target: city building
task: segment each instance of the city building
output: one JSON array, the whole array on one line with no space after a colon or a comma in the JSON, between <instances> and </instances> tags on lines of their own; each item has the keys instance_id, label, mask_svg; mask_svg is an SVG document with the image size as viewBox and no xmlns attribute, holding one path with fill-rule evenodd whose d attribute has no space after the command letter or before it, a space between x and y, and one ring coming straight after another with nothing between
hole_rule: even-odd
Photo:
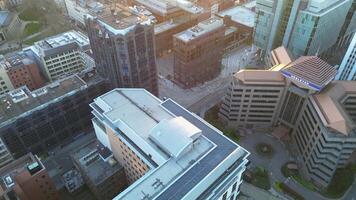
<instances>
[{"instance_id":1,"label":"city building","mask_svg":"<svg viewBox=\"0 0 356 200\"><path fill-rule=\"evenodd\" d=\"M356 151L356 114L355 110L356 88L356 82L352 81L334 81L327 86L321 93L313 95L306 100L306 104L298 111L300 114L292 134L293 143L298 151L298 155L297 160L303 175L314 183L323 187L327 187L331 180L337 168L343 167L347 164L351 162L350 158L352 153Z\"/></svg>"},{"instance_id":2,"label":"city building","mask_svg":"<svg viewBox=\"0 0 356 200\"><path fill-rule=\"evenodd\" d=\"M338 80L356 80L356 34L354 34L353 38L342 61L341 65L339 66L337 75L335 79Z\"/></svg>"},{"instance_id":3,"label":"city building","mask_svg":"<svg viewBox=\"0 0 356 200\"><path fill-rule=\"evenodd\" d=\"M18 17L18 16L15 12L11 12L7 10L0 10L0 44L1 44L9 40L16 38L17 36L21 36L22 32L22 31L20 28L22 27L21 22L21 21Z\"/></svg>"},{"instance_id":4,"label":"city building","mask_svg":"<svg viewBox=\"0 0 356 200\"><path fill-rule=\"evenodd\" d=\"M237 128L258 128L271 127L277 122L280 109L286 89L286 80L279 71L265 70L241 70L235 74L227 93L224 98L219 115L220 118L227 126Z\"/></svg>"},{"instance_id":5,"label":"city building","mask_svg":"<svg viewBox=\"0 0 356 200\"><path fill-rule=\"evenodd\" d=\"M201 14L204 10L204 9L197 5L192 1L188 0L132 0L133 4L142 5L155 15L159 23L188 14L192 14L197 15Z\"/></svg>"},{"instance_id":6,"label":"city building","mask_svg":"<svg viewBox=\"0 0 356 200\"><path fill-rule=\"evenodd\" d=\"M193 15L186 15L178 17L177 17L170 19L172 20L165 21L154 26L155 39L156 51L156 55L159 56L169 53L173 50L173 35L183 31L197 24L198 23L197 19L198 18Z\"/></svg>"},{"instance_id":7,"label":"city building","mask_svg":"<svg viewBox=\"0 0 356 200\"><path fill-rule=\"evenodd\" d=\"M90 14L99 13L104 9L105 5L101 2L97 0L64 0L67 11L69 17L77 23L77 25L85 27L85 19L86 15Z\"/></svg>"},{"instance_id":8,"label":"city building","mask_svg":"<svg viewBox=\"0 0 356 200\"><path fill-rule=\"evenodd\" d=\"M139 88L144 88L158 96L158 90L154 34L154 27L151 20L147 16L135 13L126 7L121 6L117 4L112 11L108 8L96 16L87 16L86 25L97 69L100 75L107 80L112 88L120 87Z\"/></svg>"},{"instance_id":9,"label":"city building","mask_svg":"<svg viewBox=\"0 0 356 200\"><path fill-rule=\"evenodd\" d=\"M18 88L23 86L27 86L30 90L34 90L44 86L45 80L40 73L40 70L36 62L30 57L22 52L17 52L6 56L0 61L0 65L5 69L10 80L14 88Z\"/></svg>"},{"instance_id":10,"label":"city building","mask_svg":"<svg viewBox=\"0 0 356 200\"><path fill-rule=\"evenodd\" d=\"M263 128L273 127L280 132L278 137L291 141L292 152L296 157L303 176L317 185L324 188L328 186L337 169L345 166L351 162L355 162L352 158L352 153L356 151L356 114L355 110L356 88L356 81L333 81L337 70L316 56L303 56L288 64L282 62L268 70L243 70L236 73L221 107L219 115L222 121L230 127Z\"/></svg>"},{"instance_id":11,"label":"city building","mask_svg":"<svg viewBox=\"0 0 356 200\"><path fill-rule=\"evenodd\" d=\"M51 82L55 80L60 79L66 76L82 71L86 67L85 62L83 57L85 52L90 51L90 45L89 40L85 34L73 30L53 36L37 42L33 45L23 50L37 61L40 66L42 74Z\"/></svg>"},{"instance_id":12,"label":"city building","mask_svg":"<svg viewBox=\"0 0 356 200\"><path fill-rule=\"evenodd\" d=\"M293 56L298 57L305 55L312 55L321 54L327 50L336 43L348 12L352 4L352 0L311 0L307 1L293 0L282 1L282 0L269 1L265 0L257 0L256 23L254 40L256 45L262 50L263 57L266 53L279 46L284 46L289 49Z\"/></svg>"},{"instance_id":13,"label":"city building","mask_svg":"<svg viewBox=\"0 0 356 200\"><path fill-rule=\"evenodd\" d=\"M272 50L269 54L267 54L266 60L266 64L267 68L271 68L277 65L286 65L292 62L293 61L293 57L289 51L289 50L282 46Z\"/></svg>"},{"instance_id":14,"label":"city building","mask_svg":"<svg viewBox=\"0 0 356 200\"><path fill-rule=\"evenodd\" d=\"M224 40L225 28L223 19L217 17L213 17L200 23L197 25L175 35L173 40L174 52L174 80L184 88L190 88L210 80L218 76L221 69L221 63L224 46Z\"/></svg>"},{"instance_id":15,"label":"city building","mask_svg":"<svg viewBox=\"0 0 356 200\"><path fill-rule=\"evenodd\" d=\"M242 43L251 42L253 38L253 35L255 23L255 12L249 8L242 6L237 6L221 11L215 15L224 19L224 23L226 27L225 36L225 48L227 52L235 49L241 45Z\"/></svg>"},{"instance_id":16,"label":"city building","mask_svg":"<svg viewBox=\"0 0 356 200\"><path fill-rule=\"evenodd\" d=\"M38 157L29 153L8 164L0 169L0 173L1 181L0 185L1 189L0 195L2 199L10 199L33 200L33 199L40 200L59 200L59 196L53 183L51 179L48 174L47 170Z\"/></svg>"},{"instance_id":17,"label":"city building","mask_svg":"<svg viewBox=\"0 0 356 200\"><path fill-rule=\"evenodd\" d=\"M353 35L356 31L356 0L353 0L352 4L346 16L346 18L341 30L339 34L338 43L336 44L340 47L347 47L348 43L349 44L353 37Z\"/></svg>"},{"instance_id":18,"label":"city building","mask_svg":"<svg viewBox=\"0 0 356 200\"><path fill-rule=\"evenodd\" d=\"M185 199L236 199L239 192L239 187L241 183L241 176L246 167L248 152L225 136L218 130L193 113L188 111L169 98L163 102L144 89L115 89L95 99L91 106L94 117L92 121L99 141L113 152L114 156L124 167L130 186L118 195L114 199Z\"/></svg>"},{"instance_id":19,"label":"city building","mask_svg":"<svg viewBox=\"0 0 356 200\"><path fill-rule=\"evenodd\" d=\"M63 79L54 82L46 86L31 92L25 87L20 88L0 96L0 136L2 144L7 152L11 155L5 162L12 159L10 157L16 159L22 156L28 152L41 153L49 150L59 145L72 140L85 131L91 128L91 118L90 109L88 105L95 97L102 94L106 91L107 87L103 79L96 74L94 70L89 70L77 75L73 75Z\"/></svg>"},{"instance_id":20,"label":"city building","mask_svg":"<svg viewBox=\"0 0 356 200\"><path fill-rule=\"evenodd\" d=\"M6 65L0 64L0 95L2 95L14 89L14 87L9 77L7 72L7 68ZM5 58L0 58L3 59Z\"/></svg>"},{"instance_id":21,"label":"city building","mask_svg":"<svg viewBox=\"0 0 356 200\"><path fill-rule=\"evenodd\" d=\"M98 141L94 141L89 143L82 147L71 155L74 164L83 176L85 182L90 189L98 200L111 200L121 192L127 187L126 175L124 169L117 161L113 156L112 152Z\"/></svg>"}]
</instances>

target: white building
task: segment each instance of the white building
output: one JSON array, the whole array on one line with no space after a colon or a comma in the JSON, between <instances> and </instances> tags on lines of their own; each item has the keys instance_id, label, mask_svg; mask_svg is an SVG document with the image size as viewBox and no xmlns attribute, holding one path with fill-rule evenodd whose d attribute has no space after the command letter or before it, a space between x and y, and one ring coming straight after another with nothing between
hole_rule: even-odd
<instances>
[{"instance_id":1,"label":"white building","mask_svg":"<svg viewBox=\"0 0 356 200\"><path fill-rule=\"evenodd\" d=\"M4 94L14 89L14 87L8 75L7 71L7 67L4 62L1 61L0 64L0 95ZM0 58L0 60L3 59L5 58Z\"/></svg>"},{"instance_id":2,"label":"white building","mask_svg":"<svg viewBox=\"0 0 356 200\"><path fill-rule=\"evenodd\" d=\"M89 14L90 13L99 13L104 9L104 5L96 0L64 0L67 9L68 15L70 18L84 26L85 24L85 16Z\"/></svg>"},{"instance_id":3,"label":"white building","mask_svg":"<svg viewBox=\"0 0 356 200\"><path fill-rule=\"evenodd\" d=\"M90 51L90 47L89 40L87 36L77 31L72 30L37 42L32 46L23 51L30 53L38 61L41 68L42 72L50 82L51 81L55 80L83 70L86 66L87 57L81 53Z\"/></svg>"},{"instance_id":4,"label":"white building","mask_svg":"<svg viewBox=\"0 0 356 200\"><path fill-rule=\"evenodd\" d=\"M338 70L338 73L335 79L338 80L356 80L356 34L354 34L353 38L346 53Z\"/></svg>"},{"instance_id":5,"label":"white building","mask_svg":"<svg viewBox=\"0 0 356 200\"><path fill-rule=\"evenodd\" d=\"M112 151L116 159L124 166L126 174L131 185L114 199L205 199L235 199L239 193L239 186L242 182L241 176L245 169L249 153L244 149L224 136L221 132L194 114L188 111L170 99L162 101L143 89L115 89L95 99L91 106L95 117L92 120L98 140Z\"/></svg>"}]
</instances>

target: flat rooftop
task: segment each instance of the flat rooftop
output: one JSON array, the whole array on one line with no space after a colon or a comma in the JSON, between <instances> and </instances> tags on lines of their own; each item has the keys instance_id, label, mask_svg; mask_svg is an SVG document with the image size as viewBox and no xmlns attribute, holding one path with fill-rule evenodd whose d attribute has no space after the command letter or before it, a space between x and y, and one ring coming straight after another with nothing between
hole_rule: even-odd
<instances>
[{"instance_id":1,"label":"flat rooftop","mask_svg":"<svg viewBox=\"0 0 356 200\"><path fill-rule=\"evenodd\" d=\"M253 28L255 25L255 12L243 6L237 6L226 10L224 10L218 13L217 15L221 17L230 16L232 20L233 21L235 22L251 28Z\"/></svg>"},{"instance_id":2,"label":"flat rooftop","mask_svg":"<svg viewBox=\"0 0 356 200\"><path fill-rule=\"evenodd\" d=\"M153 22L152 19L148 16L147 16L142 13L141 14L133 11L133 10L118 3L113 6L105 6L105 8L99 13L94 14L90 16L87 17L92 18L97 18L100 23L108 30L114 34L125 34L128 32L138 24L146 25L150 25L154 23Z\"/></svg>"},{"instance_id":3,"label":"flat rooftop","mask_svg":"<svg viewBox=\"0 0 356 200\"><path fill-rule=\"evenodd\" d=\"M351 130L356 128L356 122L352 120L352 119L348 112L343 105L342 102L346 96L351 95L356 98L356 81L334 81L328 85L322 92L311 97L315 102L319 112L318 113L321 119L325 119L325 126L333 129L345 135L349 135Z\"/></svg>"},{"instance_id":4,"label":"flat rooftop","mask_svg":"<svg viewBox=\"0 0 356 200\"><path fill-rule=\"evenodd\" d=\"M98 185L102 182L109 178L120 170L123 170L123 167L113 158L107 160L109 161L104 161L100 154L100 150L98 148L100 145L98 141L92 141L73 153L71 155L75 162L79 165L81 169L85 174L90 179L93 184Z\"/></svg>"},{"instance_id":5,"label":"flat rooftop","mask_svg":"<svg viewBox=\"0 0 356 200\"><path fill-rule=\"evenodd\" d=\"M161 23L155 25L154 27L154 31L156 35L169 30L176 28L178 26L188 22L192 19L191 18L190 16L183 15L185 16L176 17L170 20L165 21Z\"/></svg>"},{"instance_id":6,"label":"flat rooftop","mask_svg":"<svg viewBox=\"0 0 356 200\"><path fill-rule=\"evenodd\" d=\"M0 128L22 117L26 116L35 111L42 109L50 104L58 101L65 97L70 96L84 89L89 85L93 84L101 80L101 78L93 72L89 71L78 75L73 75L63 79L54 82L39 89L35 90L31 92L27 87L22 87L0 96Z\"/></svg>"},{"instance_id":7,"label":"flat rooftop","mask_svg":"<svg viewBox=\"0 0 356 200\"><path fill-rule=\"evenodd\" d=\"M237 162L240 166L248 155L248 152L227 138L219 131L195 115L169 99L163 102L145 90L143 89L115 89L95 99L91 106L95 111L104 117L104 123L115 130L118 137L132 143L143 154L151 155L147 158L152 160L147 163L151 166L149 171L120 194L115 199L141 199L145 196L154 199L180 199L188 194L195 187L207 191L209 186L213 184L216 179L212 180L208 174L222 175L227 169ZM164 187L155 187L158 184ZM204 179L205 183L201 183Z\"/></svg>"},{"instance_id":8,"label":"flat rooftop","mask_svg":"<svg viewBox=\"0 0 356 200\"><path fill-rule=\"evenodd\" d=\"M181 40L185 42L187 42L191 40L193 40L202 36L208 33L218 29L225 26L224 25L223 19L217 17L213 17L198 23L198 25L192 27L182 32L178 33L174 35L176 38Z\"/></svg>"},{"instance_id":9,"label":"flat rooftop","mask_svg":"<svg viewBox=\"0 0 356 200\"><path fill-rule=\"evenodd\" d=\"M1 168L0 169L0 185L3 191L10 191L16 183L15 177L19 174L26 170L29 175L29 176L22 174L24 176L20 176L25 180L30 178L33 174L34 175L45 168L39 159L31 153L29 153L9 163Z\"/></svg>"},{"instance_id":10,"label":"flat rooftop","mask_svg":"<svg viewBox=\"0 0 356 200\"><path fill-rule=\"evenodd\" d=\"M194 14L198 14L203 12L204 10L203 8L196 5L193 1L187 0L174 0L176 1L168 0L135 0L135 2L143 5L153 12L160 15L161 16L166 16L180 10L183 10L190 13Z\"/></svg>"},{"instance_id":11,"label":"flat rooftop","mask_svg":"<svg viewBox=\"0 0 356 200\"><path fill-rule=\"evenodd\" d=\"M285 79L281 74L279 71L261 70L240 70L240 71L234 74L234 77L245 84L250 84L252 85L257 83L259 84L264 83L268 85L284 85L286 84Z\"/></svg>"}]
</instances>

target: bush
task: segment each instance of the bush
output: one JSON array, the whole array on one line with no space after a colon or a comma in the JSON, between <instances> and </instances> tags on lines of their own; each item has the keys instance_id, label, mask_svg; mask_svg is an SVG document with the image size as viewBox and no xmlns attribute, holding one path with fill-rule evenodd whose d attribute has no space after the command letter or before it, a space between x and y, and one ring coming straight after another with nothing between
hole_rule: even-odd
<instances>
[{"instance_id":1,"label":"bush","mask_svg":"<svg viewBox=\"0 0 356 200\"><path fill-rule=\"evenodd\" d=\"M305 198L295 191L285 184L283 183L279 183L279 188L286 194L290 196L296 200L305 200Z\"/></svg>"},{"instance_id":2,"label":"bush","mask_svg":"<svg viewBox=\"0 0 356 200\"><path fill-rule=\"evenodd\" d=\"M326 195L330 197L337 198L342 196L352 184L353 183L356 170L356 165L350 165L346 167L345 168L337 169L326 191Z\"/></svg>"},{"instance_id":3,"label":"bush","mask_svg":"<svg viewBox=\"0 0 356 200\"><path fill-rule=\"evenodd\" d=\"M258 187L263 189L268 190L272 187L271 186L269 178L268 171L262 168L257 168L253 175L252 184Z\"/></svg>"}]
</instances>

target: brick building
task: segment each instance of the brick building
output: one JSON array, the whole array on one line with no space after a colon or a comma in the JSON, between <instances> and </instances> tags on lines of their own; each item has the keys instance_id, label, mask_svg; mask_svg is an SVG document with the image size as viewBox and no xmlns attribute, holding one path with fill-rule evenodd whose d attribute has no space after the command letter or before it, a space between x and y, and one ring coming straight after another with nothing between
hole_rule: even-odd
<instances>
[{"instance_id":1,"label":"brick building","mask_svg":"<svg viewBox=\"0 0 356 200\"><path fill-rule=\"evenodd\" d=\"M215 78L220 73L222 55L224 47L224 39L225 29L223 19L214 17L199 23L198 25L197 25L175 35L174 36L174 80L180 84L183 88L190 88Z\"/></svg>"}]
</instances>

